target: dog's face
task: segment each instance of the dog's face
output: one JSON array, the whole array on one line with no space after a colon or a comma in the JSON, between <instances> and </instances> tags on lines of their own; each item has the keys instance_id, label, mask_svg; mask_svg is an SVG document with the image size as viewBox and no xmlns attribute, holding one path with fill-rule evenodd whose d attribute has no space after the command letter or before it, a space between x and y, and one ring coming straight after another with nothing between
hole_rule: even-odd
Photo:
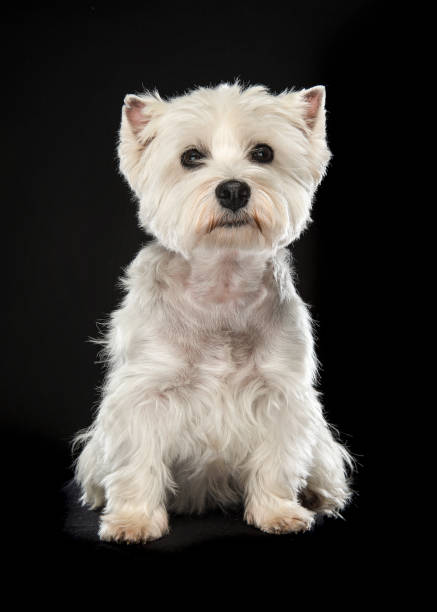
<instances>
[{"instance_id":1,"label":"dog's face","mask_svg":"<svg viewBox=\"0 0 437 612\"><path fill-rule=\"evenodd\" d=\"M157 237L163 245L188 257L195 248L275 249L288 244L299 235L309 219L312 196L323 175L330 156L325 135L324 87L272 95L262 85L244 89L238 84L222 84L215 88L199 88L186 95L163 101L157 93L138 96L127 95L123 107L119 150L120 168L140 201L139 218L144 228Z\"/></svg>"}]
</instances>

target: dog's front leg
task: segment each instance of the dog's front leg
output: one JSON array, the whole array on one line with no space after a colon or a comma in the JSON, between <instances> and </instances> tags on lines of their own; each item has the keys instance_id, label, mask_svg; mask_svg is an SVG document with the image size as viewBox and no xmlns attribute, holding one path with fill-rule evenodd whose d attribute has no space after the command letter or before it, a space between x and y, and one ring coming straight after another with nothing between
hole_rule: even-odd
<instances>
[{"instance_id":1,"label":"dog's front leg","mask_svg":"<svg viewBox=\"0 0 437 612\"><path fill-rule=\"evenodd\" d=\"M299 502L299 492L305 484L311 459L313 442L310 428L305 425L305 417L306 405L304 400L299 400L290 396L287 402L283 402L284 394L277 394L273 388L265 397L265 405L259 405L261 412L259 418L263 423L258 443L253 446L245 465L245 476L243 484L245 493L245 518L247 522L268 533L283 533L303 531L310 529L313 523L315 513L301 506Z\"/></svg>"},{"instance_id":2,"label":"dog's front leg","mask_svg":"<svg viewBox=\"0 0 437 612\"><path fill-rule=\"evenodd\" d=\"M280 450L272 445L270 441L260 445L249 461L250 469L247 475L245 486L245 520L249 523L268 533L285 533L303 531L310 529L313 523L314 513L301 506L298 501L297 486L293 486L293 477L290 473L287 478L284 472ZM299 480L296 476L295 483Z\"/></svg>"},{"instance_id":3,"label":"dog's front leg","mask_svg":"<svg viewBox=\"0 0 437 612\"><path fill-rule=\"evenodd\" d=\"M114 395L106 397L101 408L95 433L103 442L104 477L101 483L105 491L106 505L102 516L99 535L102 540L118 540L130 542L143 542L156 539L168 532L168 518L165 504L167 492L174 486L168 464L169 445L172 435L166 417L167 407L158 392L142 391L140 385L134 385L131 380L126 391L122 392L118 388Z\"/></svg>"}]
</instances>

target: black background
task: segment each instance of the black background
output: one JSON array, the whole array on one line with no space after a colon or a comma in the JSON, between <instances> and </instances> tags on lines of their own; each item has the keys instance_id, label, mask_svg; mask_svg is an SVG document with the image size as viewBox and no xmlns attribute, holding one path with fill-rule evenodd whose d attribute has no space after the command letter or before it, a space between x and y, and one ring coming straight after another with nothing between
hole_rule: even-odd
<instances>
[{"instance_id":1,"label":"black background","mask_svg":"<svg viewBox=\"0 0 437 612\"><path fill-rule=\"evenodd\" d=\"M192 2L175 6L87 4L63 4L61 8L10 8L3 21L4 161L3 245L6 251L2 273L6 364L3 368L2 399L4 485L8 501L8 523L20 522L15 546L20 565L47 545L66 575L95 556L110 564L120 554L116 547L100 548L93 542L82 542L62 533L66 510L60 488L71 477L69 444L76 431L90 424L103 372L97 361L97 348L86 340L99 334L95 323L105 319L121 298L115 282L146 238L137 225L135 207L128 189L117 172L115 147L124 95L156 87L164 97L182 93L190 87L240 79L246 82L266 84L275 92L321 84L327 87L328 139L334 157L315 199L312 225L292 248L300 291L316 322L317 352L322 365L320 386L329 420L338 427L360 465L354 484L357 494L343 521L328 520L309 535L240 539L207 542L199 554L187 547L182 553L207 559L251 557L262 565L286 556L288 567L296 571L298 558L319 568L338 567L340 575L363 560L378 530L373 507L384 490L384 475L377 457L385 390L375 393L385 369L386 347L380 340L386 314L383 294L387 289L386 251L389 245L379 226L384 216L389 216L390 187L382 180L387 168L384 140L386 132L385 88L395 62L394 37L400 15L387 4L361 0L326 2L309 0L278 5ZM124 563L148 564L152 555L149 550L122 553ZM378 548L378 563L386 557L384 546Z\"/></svg>"}]
</instances>

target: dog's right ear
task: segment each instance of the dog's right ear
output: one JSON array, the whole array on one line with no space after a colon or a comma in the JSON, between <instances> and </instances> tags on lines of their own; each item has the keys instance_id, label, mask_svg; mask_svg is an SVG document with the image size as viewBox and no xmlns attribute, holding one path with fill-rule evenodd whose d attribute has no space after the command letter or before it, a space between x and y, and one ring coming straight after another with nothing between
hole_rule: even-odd
<instances>
[{"instance_id":1,"label":"dog's right ear","mask_svg":"<svg viewBox=\"0 0 437 612\"><path fill-rule=\"evenodd\" d=\"M132 137L139 143L143 145L152 138L156 125L156 121L163 113L167 104L159 95L156 91L152 93L146 93L140 96L129 94L125 96L122 112L122 119L120 133L120 141L127 138Z\"/></svg>"},{"instance_id":2,"label":"dog's right ear","mask_svg":"<svg viewBox=\"0 0 437 612\"><path fill-rule=\"evenodd\" d=\"M149 124L153 117L157 117L162 114L166 103L162 100L157 92L153 94L140 96L129 94L125 97L124 101L123 112L134 135L141 141L141 136L145 128Z\"/></svg>"},{"instance_id":3,"label":"dog's right ear","mask_svg":"<svg viewBox=\"0 0 437 612\"><path fill-rule=\"evenodd\" d=\"M139 96L130 94L125 97L122 112L118 152L121 171L132 188L137 192L140 187L139 183L142 167L141 161L145 150L155 136L159 118L163 114L168 103L161 99L157 91L150 93L146 93Z\"/></svg>"}]
</instances>

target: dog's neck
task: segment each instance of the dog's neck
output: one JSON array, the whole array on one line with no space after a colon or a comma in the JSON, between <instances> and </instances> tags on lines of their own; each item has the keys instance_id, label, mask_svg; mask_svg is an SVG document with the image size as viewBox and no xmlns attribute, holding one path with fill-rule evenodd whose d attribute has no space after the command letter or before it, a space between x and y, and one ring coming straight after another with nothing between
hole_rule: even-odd
<instances>
[{"instance_id":1,"label":"dog's neck","mask_svg":"<svg viewBox=\"0 0 437 612\"><path fill-rule=\"evenodd\" d=\"M243 303L259 299L260 293L265 287L265 276L266 268L272 256L271 252L265 251L254 251L234 249L209 250L203 249L194 251L187 263L188 267L185 282L185 287L193 299L201 303L222 304L238 301Z\"/></svg>"}]
</instances>

